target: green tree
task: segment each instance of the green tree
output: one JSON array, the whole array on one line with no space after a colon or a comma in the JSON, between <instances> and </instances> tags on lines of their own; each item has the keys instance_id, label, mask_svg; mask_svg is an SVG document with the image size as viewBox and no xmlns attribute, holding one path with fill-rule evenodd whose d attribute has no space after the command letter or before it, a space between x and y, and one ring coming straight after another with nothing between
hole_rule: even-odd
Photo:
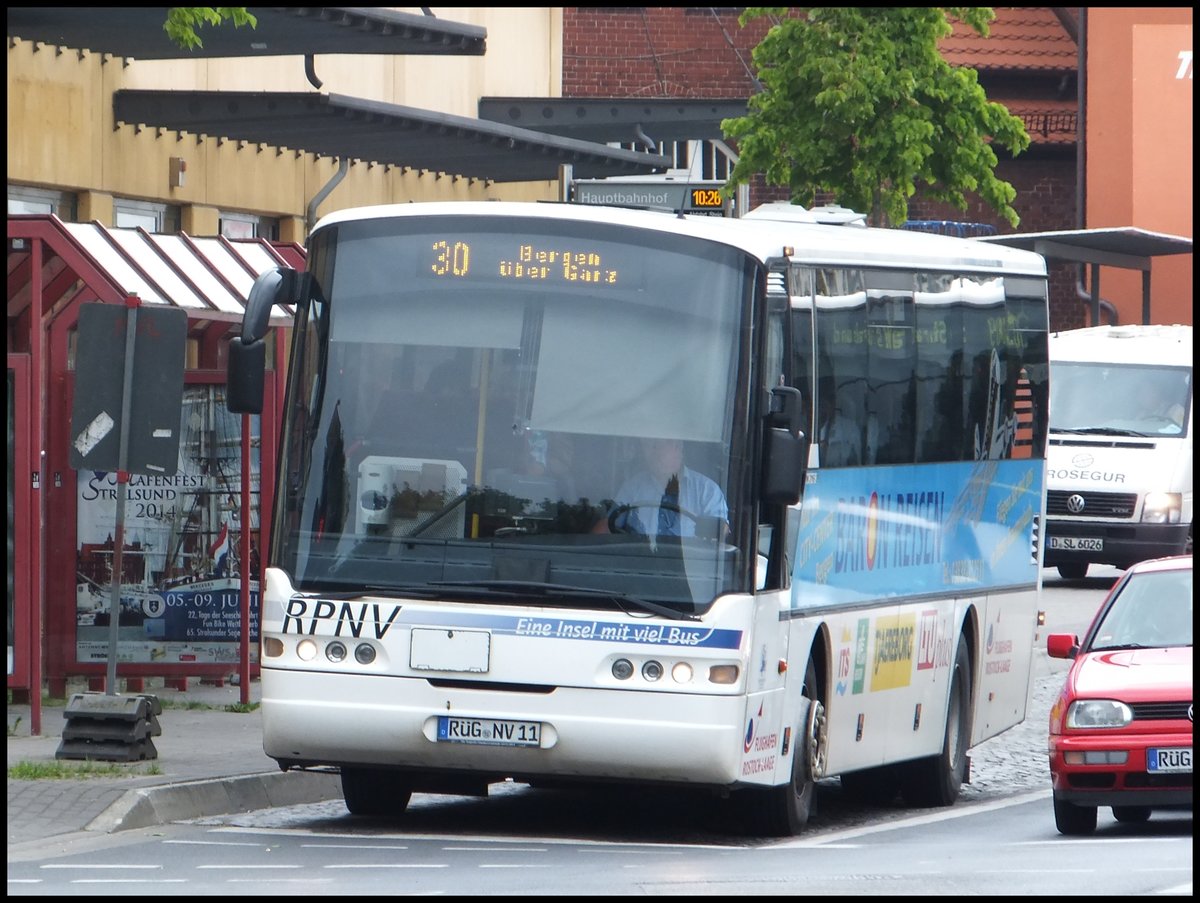
<instances>
[{"instance_id":1,"label":"green tree","mask_svg":"<svg viewBox=\"0 0 1200 903\"><path fill-rule=\"evenodd\" d=\"M190 50L204 46L197 30L205 25L219 26L224 20L232 20L236 28L246 24L255 29L258 21L246 8L170 8L164 29L172 40L185 49Z\"/></svg>"},{"instance_id":2,"label":"green tree","mask_svg":"<svg viewBox=\"0 0 1200 903\"><path fill-rule=\"evenodd\" d=\"M997 158L991 144L995 141L1015 155L1027 149L1030 141L1021 121L1001 105L988 100L973 68L951 67L938 51L938 42L952 32L947 13L986 37L994 14L990 8L801 8L799 17L789 17L787 8L749 8L740 15L740 25L764 15L778 18L751 56L763 89L749 100L747 116L722 121L725 136L735 142L740 157L730 176L730 189L761 172L769 184L789 187L793 202L811 207L817 191L833 192L840 204L870 213L871 223L898 225L907 219L908 200L920 185L924 195L966 209L965 191L975 192L1015 228L1020 219L1011 204L1016 190L994 174Z\"/></svg>"}]
</instances>

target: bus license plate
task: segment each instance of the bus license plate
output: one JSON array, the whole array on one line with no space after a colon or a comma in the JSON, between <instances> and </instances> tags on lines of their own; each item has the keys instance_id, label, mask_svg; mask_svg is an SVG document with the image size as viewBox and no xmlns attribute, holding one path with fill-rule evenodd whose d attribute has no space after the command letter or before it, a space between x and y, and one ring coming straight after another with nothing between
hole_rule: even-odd
<instances>
[{"instance_id":1,"label":"bus license plate","mask_svg":"<svg viewBox=\"0 0 1200 903\"><path fill-rule=\"evenodd\" d=\"M1103 551L1103 538L1089 538L1048 536L1050 549L1074 551Z\"/></svg>"},{"instance_id":2,"label":"bus license plate","mask_svg":"<svg viewBox=\"0 0 1200 903\"><path fill-rule=\"evenodd\" d=\"M1147 752L1147 772L1152 773L1192 773L1192 748L1149 748Z\"/></svg>"},{"instance_id":3,"label":"bus license plate","mask_svg":"<svg viewBox=\"0 0 1200 903\"><path fill-rule=\"evenodd\" d=\"M541 724L536 722L467 718L439 715L437 736L438 742L452 742L473 744L527 747L539 747L541 742Z\"/></svg>"}]
</instances>

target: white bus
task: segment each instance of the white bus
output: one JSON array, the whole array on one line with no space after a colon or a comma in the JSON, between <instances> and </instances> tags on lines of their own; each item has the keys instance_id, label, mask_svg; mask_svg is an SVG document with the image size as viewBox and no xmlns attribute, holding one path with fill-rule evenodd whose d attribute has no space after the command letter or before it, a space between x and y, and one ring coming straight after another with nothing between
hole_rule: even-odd
<instances>
[{"instance_id":1,"label":"white bus","mask_svg":"<svg viewBox=\"0 0 1200 903\"><path fill-rule=\"evenodd\" d=\"M297 304L261 626L263 748L283 768L338 767L350 813L401 814L413 792L485 793L493 782L626 782L701 788L741 801L750 832L770 836L799 832L809 818L817 780L838 776L852 792L924 806L952 804L969 772L969 748L1024 719L1039 603L1047 367L1046 265L1039 255L970 240L820 222L799 208L724 220L583 205L460 202L383 206L332 213L313 229L306 273L268 272L251 293L242 335L230 344L229 406L243 413L261 408L263 336L272 304ZM630 488L652 440L684 457L662 490Z\"/></svg>"},{"instance_id":2,"label":"white bus","mask_svg":"<svg viewBox=\"0 0 1200 903\"><path fill-rule=\"evenodd\" d=\"M1053 384L1047 470L1047 512L1045 566L1055 566L1065 579L1083 579L1091 563L1108 564L1124 569L1143 559L1192 553L1193 490L1192 385L1193 360L1192 325L1123 325L1091 327L1052 333L1049 342Z\"/></svg>"}]
</instances>

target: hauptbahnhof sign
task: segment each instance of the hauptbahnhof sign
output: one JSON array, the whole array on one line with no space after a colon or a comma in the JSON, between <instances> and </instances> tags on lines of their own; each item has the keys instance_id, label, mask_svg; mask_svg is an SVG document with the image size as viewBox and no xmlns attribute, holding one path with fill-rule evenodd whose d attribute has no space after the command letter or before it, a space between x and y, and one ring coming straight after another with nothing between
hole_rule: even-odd
<instances>
[{"instance_id":1,"label":"hauptbahnhof sign","mask_svg":"<svg viewBox=\"0 0 1200 903\"><path fill-rule=\"evenodd\" d=\"M600 180L577 180L572 183L572 201L576 203L666 209L690 214L732 216L732 202L721 198L720 189L726 184L721 181L689 181L680 179L664 180L643 179L635 180L604 179Z\"/></svg>"}]
</instances>

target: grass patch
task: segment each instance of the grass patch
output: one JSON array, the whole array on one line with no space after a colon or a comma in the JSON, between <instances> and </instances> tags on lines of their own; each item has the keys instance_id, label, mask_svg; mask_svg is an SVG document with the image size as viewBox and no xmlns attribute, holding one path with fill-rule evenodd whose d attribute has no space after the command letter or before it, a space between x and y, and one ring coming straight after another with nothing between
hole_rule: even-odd
<instances>
[{"instance_id":1,"label":"grass patch","mask_svg":"<svg viewBox=\"0 0 1200 903\"><path fill-rule=\"evenodd\" d=\"M108 762L74 761L34 762L22 761L8 767L7 772L8 779L23 780L78 779L157 775L164 773L157 764L142 764L126 765Z\"/></svg>"},{"instance_id":2,"label":"grass patch","mask_svg":"<svg viewBox=\"0 0 1200 903\"><path fill-rule=\"evenodd\" d=\"M247 713L255 711L260 707L260 703L247 703L215 704L189 700L176 700L159 697L159 701L163 710L182 710L195 711L199 710L218 711L223 711L235 713Z\"/></svg>"}]
</instances>

